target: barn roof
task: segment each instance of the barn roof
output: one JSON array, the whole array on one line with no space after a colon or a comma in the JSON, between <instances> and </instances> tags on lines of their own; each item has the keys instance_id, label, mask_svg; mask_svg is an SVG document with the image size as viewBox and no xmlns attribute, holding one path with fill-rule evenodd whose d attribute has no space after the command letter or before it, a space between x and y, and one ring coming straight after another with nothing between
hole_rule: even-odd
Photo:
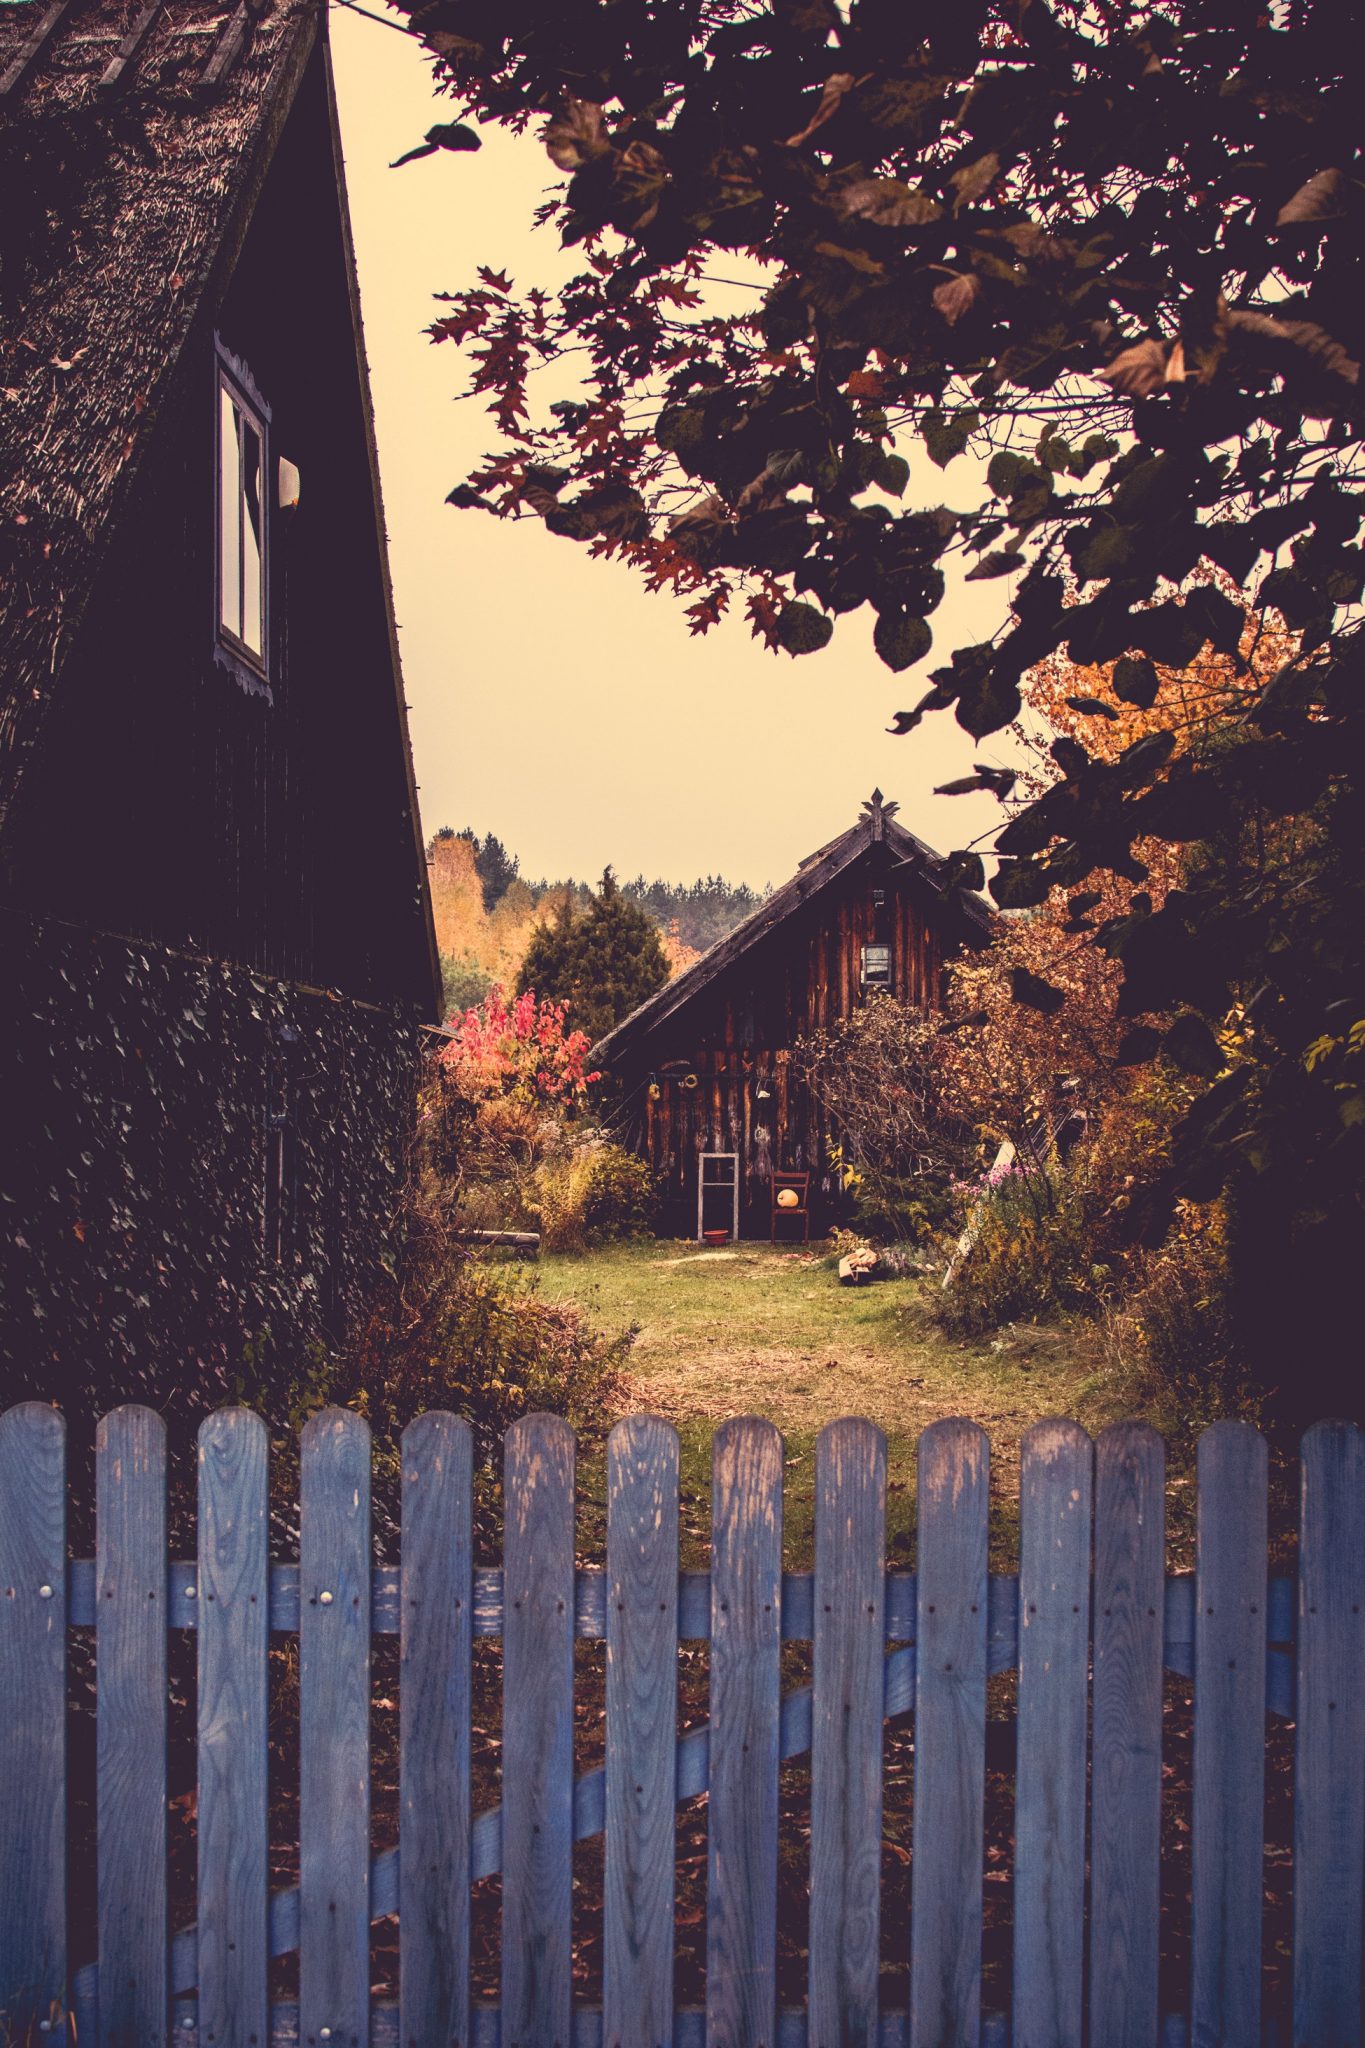
<instances>
[{"instance_id":1,"label":"barn roof","mask_svg":"<svg viewBox=\"0 0 1365 2048\"><path fill-rule=\"evenodd\" d=\"M188 339L210 315L230 276L277 145L326 19L322 0L24 0L0 9L0 431L0 635L6 651L0 678L0 834L35 749L102 561ZM426 874L394 638L395 717L406 760L419 886L425 892ZM380 547L384 541L368 394L363 390ZM434 934L428 929L429 971L439 989ZM350 282L359 333L353 263Z\"/></svg>"},{"instance_id":2,"label":"barn roof","mask_svg":"<svg viewBox=\"0 0 1365 2048\"><path fill-rule=\"evenodd\" d=\"M637 1008L597 1044L590 1055L593 1062L608 1063L692 1001L788 917L826 889L877 843L885 843L894 855L919 870L929 888L943 897L946 921L958 924L965 943L981 945L990 936L992 912L982 897L953 888L946 878L947 861L898 821L896 804L875 790L854 825L806 858L788 882L777 889L752 913L685 970Z\"/></svg>"}]
</instances>

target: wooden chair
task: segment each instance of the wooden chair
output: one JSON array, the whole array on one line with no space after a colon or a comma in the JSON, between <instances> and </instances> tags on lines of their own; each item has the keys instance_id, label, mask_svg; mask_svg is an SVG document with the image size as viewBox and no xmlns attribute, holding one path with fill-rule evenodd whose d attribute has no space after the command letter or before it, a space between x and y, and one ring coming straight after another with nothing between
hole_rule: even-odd
<instances>
[{"instance_id":1,"label":"wooden chair","mask_svg":"<svg viewBox=\"0 0 1365 2048\"><path fill-rule=\"evenodd\" d=\"M776 1243L778 1220L799 1220L803 1227L803 1241L810 1242L810 1220L809 1193L811 1176L809 1171L774 1171L771 1180L771 1242ZM796 1190L800 1201L796 1206L779 1204L779 1194L786 1189Z\"/></svg>"}]
</instances>

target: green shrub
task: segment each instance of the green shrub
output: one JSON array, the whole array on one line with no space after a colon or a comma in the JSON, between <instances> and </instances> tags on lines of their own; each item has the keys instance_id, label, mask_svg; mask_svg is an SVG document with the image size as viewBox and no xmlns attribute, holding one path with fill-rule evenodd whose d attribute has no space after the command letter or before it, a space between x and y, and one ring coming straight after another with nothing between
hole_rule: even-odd
<instances>
[{"instance_id":1,"label":"green shrub","mask_svg":"<svg viewBox=\"0 0 1365 2048\"><path fill-rule=\"evenodd\" d=\"M618 1146L596 1137L582 1140L566 1159L546 1163L535 1176L529 1201L539 1223L545 1250L572 1251L603 1243L645 1235L651 1229L656 1203L655 1179L645 1162Z\"/></svg>"},{"instance_id":2,"label":"green shrub","mask_svg":"<svg viewBox=\"0 0 1365 2048\"><path fill-rule=\"evenodd\" d=\"M1048 1171L1016 1172L1002 1184L969 1193L969 1222L976 1232L969 1250L960 1252L952 1245L953 1273L938 1302L938 1318L945 1330L958 1335L980 1335L1012 1320L1042 1318L1066 1310L1094 1311L1100 1304L1108 1269L1093 1264L1084 1190L1080 1173L1057 1166Z\"/></svg>"},{"instance_id":3,"label":"green shrub","mask_svg":"<svg viewBox=\"0 0 1365 2048\"><path fill-rule=\"evenodd\" d=\"M441 955L441 966L446 1014L462 1013L481 1004L493 985L493 976L480 966L469 953L458 956Z\"/></svg>"}]
</instances>

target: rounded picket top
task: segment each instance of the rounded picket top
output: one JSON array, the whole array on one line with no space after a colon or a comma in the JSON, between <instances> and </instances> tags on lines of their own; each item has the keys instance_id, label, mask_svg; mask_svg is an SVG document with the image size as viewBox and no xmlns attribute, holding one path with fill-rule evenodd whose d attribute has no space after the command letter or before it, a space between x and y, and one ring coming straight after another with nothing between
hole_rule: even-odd
<instances>
[{"instance_id":1,"label":"rounded picket top","mask_svg":"<svg viewBox=\"0 0 1365 2048\"><path fill-rule=\"evenodd\" d=\"M1305 1431L1300 1442L1301 1454L1306 1460L1311 1452L1316 1455L1335 1450L1347 1455L1352 1444L1359 1446L1365 1435L1357 1424L1344 1417L1321 1418Z\"/></svg>"},{"instance_id":2,"label":"rounded picket top","mask_svg":"<svg viewBox=\"0 0 1365 2048\"><path fill-rule=\"evenodd\" d=\"M785 1452L784 1439L778 1426L767 1419L755 1416L730 1417L717 1427L712 1442L713 1520L722 1496L732 1495L738 1488L749 1487L762 1492L780 1491Z\"/></svg>"},{"instance_id":3,"label":"rounded picket top","mask_svg":"<svg viewBox=\"0 0 1365 2048\"><path fill-rule=\"evenodd\" d=\"M823 1446L826 1456L836 1456L842 1461L860 1453L875 1458L884 1458L886 1451L886 1434L878 1425L863 1417L847 1416L833 1419L823 1425L817 1435L816 1448L818 1462Z\"/></svg>"},{"instance_id":4,"label":"rounded picket top","mask_svg":"<svg viewBox=\"0 0 1365 2048\"><path fill-rule=\"evenodd\" d=\"M969 1418L946 1417L929 1424L921 1434L917 1446L917 1484L921 1515L930 1499L946 1494L954 1504L962 1493L988 1483L990 1450L988 1434L982 1426Z\"/></svg>"},{"instance_id":5,"label":"rounded picket top","mask_svg":"<svg viewBox=\"0 0 1365 2048\"><path fill-rule=\"evenodd\" d=\"M405 1479L415 1479L418 1473L407 1469L409 1459L417 1466L433 1465L440 1469L451 1469L472 1473L473 1445L472 1428L467 1418L445 1410L427 1410L411 1420L402 1431L400 1444Z\"/></svg>"},{"instance_id":6,"label":"rounded picket top","mask_svg":"<svg viewBox=\"0 0 1365 2048\"><path fill-rule=\"evenodd\" d=\"M640 1413L621 1418L612 1426L607 1439L608 1457L621 1457L647 1455L654 1451L671 1449L676 1454L680 1447L680 1439L676 1427L664 1417L649 1413Z\"/></svg>"},{"instance_id":7,"label":"rounded picket top","mask_svg":"<svg viewBox=\"0 0 1365 2048\"><path fill-rule=\"evenodd\" d=\"M1029 1425L1020 1438L1021 1458L1049 1465L1065 1461L1069 1458L1082 1458L1094 1452L1094 1441L1081 1424L1069 1417L1044 1417Z\"/></svg>"},{"instance_id":8,"label":"rounded picket top","mask_svg":"<svg viewBox=\"0 0 1365 2048\"><path fill-rule=\"evenodd\" d=\"M330 1404L307 1419L301 1432L301 1444L305 1453L352 1444L368 1449L371 1437L370 1426L367 1419L354 1411Z\"/></svg>"},{"instance_id":9,"label":"rounded picket top","mask_svg":"<svg viewBox=\"0 0 1365 2048\"><path fill-rule=\"evenodd\" d=\"M98 1422L96 1432L96 1452L111 1454L119 1450L128 1455L138 1449L149 1450L159 1444L164 1456L166 1424L158 1411L139 1403L127 1403L107 1412Z\"/></svg>"},{"instance_id":10,"label":"rounded picket top","mask_svg":"<svg viewBox=\"0 0 1365 2048\"><path fill-rule=\"evenodd\" d=\"M45 1457L64 1453L67 1436L67 1426L63 1413L49 1404L37 1401L24 1401L0 1412L0 1455L18 1454L24 1445Z\"/></svg>"},{"instance_id":11,"label":"rounded picket top","mask_svg":"<svg viewBox=\"0 0 1365 2048\"><path fill-rule=\"evenodd\" d=\"M210 1412L202 1421L197 1436L198 1455L201 1463L211 1454L235 1448L254 1447L257 1443L268 1439L267 1427L262 1417L255 1411L243 1405L228 1405Z\"/></svg>"},{"instance_id":12,"label":"rounded picket top","mask_svg":"<svg viewBox=\"0 0 1365 2048\"><path fill-rule=\"evenodd\" d=\"M1263 1486L1268 1469L1268 1444L1257 1426L1245 1418L1222 1418L1208 1425L1198 1436L1196 1450L1197 1474L1200 1485L1212 1480L1234 1485L1242 1482Z\"/></svg>"},{"instance_id":13,"label":"rounded picket top","mask_svg":"<svg viewBox=\"0 0 1365 2048\"><path fill-rule=\"evenodd\" d=\"M515 1450L518 1455L525 1456L528 1451L538 1445L546 1447L567 1445L572 1448L575 1442L575 1433L566 1418L550 1411L534 1411L518 1418L505 1431L503 1440L505 1453L510 1454Z\"/></svg>"}]
</instances>

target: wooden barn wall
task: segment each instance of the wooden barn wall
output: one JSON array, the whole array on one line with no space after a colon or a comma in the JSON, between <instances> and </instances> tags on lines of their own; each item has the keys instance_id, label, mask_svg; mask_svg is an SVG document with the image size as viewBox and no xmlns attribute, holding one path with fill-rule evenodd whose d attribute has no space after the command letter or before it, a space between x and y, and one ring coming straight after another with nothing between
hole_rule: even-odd
<instances>
[{"instance_id":1,"label":"wooden barn wall","mask_svg":"<svg viewBox=\"0 0 1365 2048\"><path fill-rule=\"evenodd\" d=\"M224 299L189 336L170 394L146 429L153 437L59 686L59 694L0 864L0 901L380 1002L423 999L424 950L416 857L400 740L319 47L291 114ZM251 693L213 661L217 403L214 328L249 368L272 413L268 486L280 455L299 465L303 493L298 511L275 515L270 569L271 699Z\"/></svg>"},{"instance_id":2,"label":"wooden barn wall","mask_svg":"<svg viewBox=\"0 0 1365 2048\"><path fill-rule=\"evenodd\" d=\"M892 997L908 1006L936 1010L942 1001L945 946L934 898L925 883L878 846L812 903L793 913L685 1008L630 1049L620 1065L630 1139L659 1175L664 1197L664 1228L689 1234L696 1228L697 1159L704 1151L736 1151L741 1162L741 1232L766 1236L771 1214L770 1176L773 1169L811 1171L814 1218L824 1226L840 1212L840 1195L828 1165L827 1134L817 1108L791 1068L791 1049L798 1041L840 1021L866 1000L861 984L862 947L886 942L892 946ZM697 1085L658 1070L676 1061L688 1061ZM879 888L887 899L879 909L872 898ZM654 1076L661 1092L656 1100L649 1092Z\"/></svg>"}]
</instances>

